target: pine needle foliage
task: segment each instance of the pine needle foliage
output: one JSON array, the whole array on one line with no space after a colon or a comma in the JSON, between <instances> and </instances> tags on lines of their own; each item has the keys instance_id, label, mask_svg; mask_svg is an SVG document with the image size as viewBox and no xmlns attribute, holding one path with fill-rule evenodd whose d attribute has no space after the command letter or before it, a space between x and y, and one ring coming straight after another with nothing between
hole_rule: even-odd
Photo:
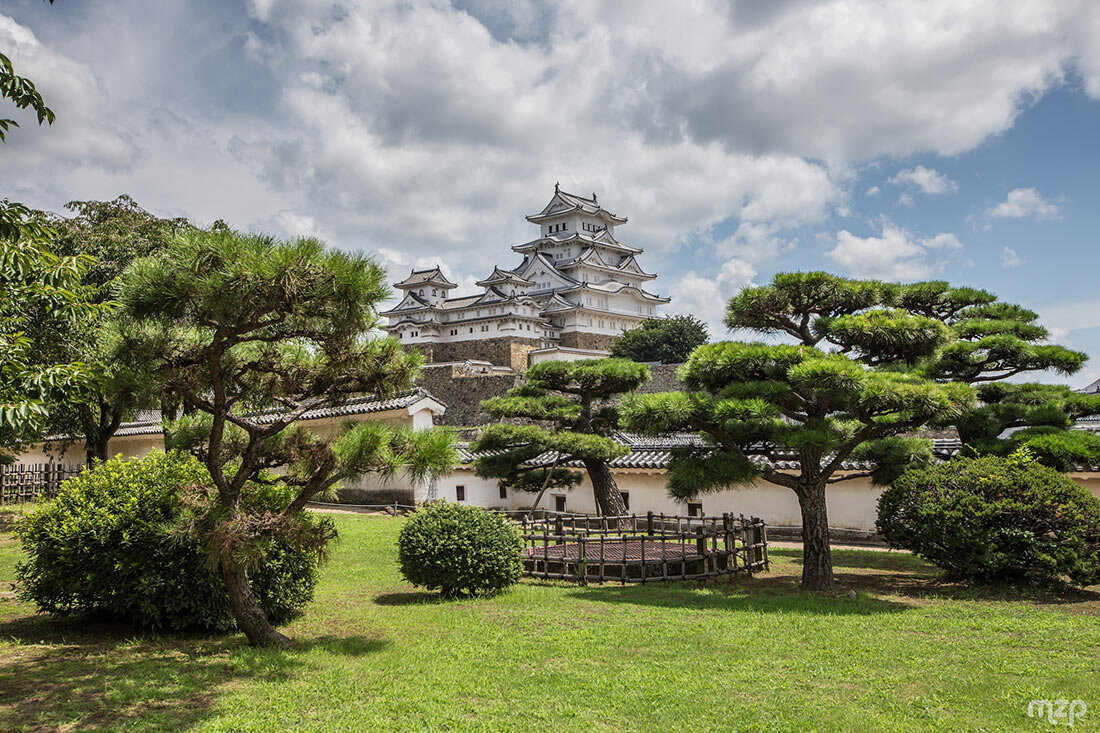
<instances>
[{"instance_id":1,"label":"pine needle foliage","mask_svg":"<svg viewBox=\"0 0 1100 733\"><path fill-rule=\"evenodd\" d=\"M447 473L456 460L452 434L442 431L415 432L376 423L347 424L331 435L320 435L298 424L311 410L339 405L363 393L385 398L412 387L421 361L418 353L403 350L395 340L373 336L378 324L377 307L388 295L385 271L370 259L330 249L312 237L284 241L216 226L208 230L183 230L157 255L135 261L123 275L119 298L126 317L134 326L127 339L128 358L148 364L160 391L194 407L195 412L170 426L167 444L199 454L210 473L224 517L218 531L221 563L239 625L253 644L284 644L288 641L266 620L249 587L247 555L236 551L271 529L283 532L310 499L328 495L344 480L367 473L388 475L400 470L417 479ZM296 489L277 517L251 515L241 503L241 488L274 467L283 470L282 481Z\"/></svg>"},{"instance_id":2,"label":"pine needle foliage","mask_svg":"<svg viewBox=\"0 0 1100 733\"><path fill-rule=\"evenodd\" d=\"M649 378L647 366L627 360L613 358L588 360L546 362L532 366L524 375L524 383L502 396L483 401L482 409L503 420L524 420L524 425L503 422L486 427L470 449L482 453L473 464L479 477L495 479L503 487L518 491L537 493L535 505L546 490L573 488L582 481L582 474L566 464L582 463L593 485L597 506L604 515L619 516L627 510L608 467L608 462L628 452L624 446L610 437L618 422L618 416L611 404L612 399L637 388Z\"/></svg>"}]
</instances>

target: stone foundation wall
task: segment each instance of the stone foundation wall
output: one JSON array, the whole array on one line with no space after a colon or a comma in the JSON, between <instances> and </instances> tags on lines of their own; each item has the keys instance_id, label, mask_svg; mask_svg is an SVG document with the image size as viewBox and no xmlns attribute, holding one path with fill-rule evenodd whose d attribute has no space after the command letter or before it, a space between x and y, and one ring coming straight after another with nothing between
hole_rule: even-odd
<instances>
[{"instance_id":1,"label":"stone foundation wall","mask_svg":"<svg viewBox=\"0 0 1100 733\"><path fill-rule=\"evenodd\" d=\"M615 336L578 332L561 333L560 344L562 347L609 351L615 339Z\"/></svg>"},{"instance_id":2,"label":"stone foundation wall","mask_svg":"<svg viewBox=\"0 0 1100 733\"><path fill-rule=\"evenodd\" d=\"M426 363L462 362L468 360L486 361L499 366L507 366L521 372L527 368L528 352L541 347L541 341L537 339L513 337L503 337L469 341L410 345L408 348L415 348L424 355Z\"/></svg>"},{"instance_id":3,"label":"stone foundation wall","mask_svg":"<svg viewBox=\"0 0 1100 733\"><path fill-rule=\"evenodd\" d=\"M480 401L496 396L502 395L519 381L516 374L498 375L465 375L451 368L440 367L424 369L418 384L446 405L447 409L444 415L436 417L434 424L452 426L476 426L490 424L494 419L480 409Z\"/></svg>"},{"instance_id":4,"label":"stone foundation wall","mask_svg":"<svg viewBox=\"0 0 1100 733\"><path fill-rule=\"evenodd\" d=\"M435 424L459 427L473 427L487 425L496 420L480 409L480 402L491 397L503 395L506 391L522 382L521 374L465 374L461 368L434 367L424 369L418 384L447 406L446 414L435 419ZM655 392L672 391L681 388L675 377L676 365L650 365L651 379L639 389L643 392Z\"/></svg>"}]
</instances>

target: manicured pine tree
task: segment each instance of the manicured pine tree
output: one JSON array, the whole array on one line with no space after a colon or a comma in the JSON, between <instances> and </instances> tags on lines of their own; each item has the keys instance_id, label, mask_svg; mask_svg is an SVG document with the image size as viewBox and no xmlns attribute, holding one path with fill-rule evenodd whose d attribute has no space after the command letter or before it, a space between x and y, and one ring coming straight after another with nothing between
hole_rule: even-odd
<instances>
[{"instance_id":1,"label":"manicured pine tree","mask_svg":"<svg viewBox=\"0 0 1100 733\"><path fill-rule=\"evenodd\" d=\"M763 334L785 333L801 343L773 345L756 342L722 342L699 347L678 374L689 391L629 396L620 407L625 427L650 434L690 430L702 435L705 445L677 450L670 465L669 492L682 500L761 479L794 490L801 508L803 541L803 588L821 590L834 586L826 506L826 489L835 483L867 477L884 484L910 465L931 459L931 442L905 435L927 424L953 422L974 404L973 392L966 384L937 382L920 373L916 365L950 341L948 327L936 319L892 308L901 286L842 278L823 273L778 274L768 286L747 289L729 302L726 323L732 329L748 329ZM793 455L801 468L791 472L776 469L773 461ZM841 470L848 459L870 460L874 468L856 471Z\"/></svg>"},{"instance_id":2,"label":"manicured pine tree","mask_svg":"<svg viewBox=\"0 0 1100 733\"><path fill-rule=\"evenodd\" d=\"M419 355L403 350L395 340L371 336L379 323L375 308L388 296L385 271L369 259L325 248L321 241L305 238L282 243L266 236L244 235L221 227L207 231L185 230L158 255L134 262L124 275L119 299L127 317L138 326L128 343L131 359L145 360L161 390L185 398L201 416L183 419L169 437L168 446L189 447L202 457L217 492L218 524L210 536L211 554L219 560L236 621L253 645L289 643L264 615L249 584L249 568L262 561L269 539L275 535L318 547L329 538L313 536L294 517L305 503L338 485L338 481L370 471L386 473L404 469L416 479L448 473L455 459L451 433L432 430L414 432L371 423L347 425L333 436L319 436L297 424L310 410L336 405L359 393L385 397L412 386L419 368ZM279 514L254 514L241 504L241 490L249 480L264 480L265 471L280 466L296 492Z\"/></svg>"},{"instance_id":3,"label":"manicured pine tree","mask_svg":"<svg viewBox=\"0 0 1100 733\"><path fill-rule=\"evenodd\" d=\"M1087 355L1049 342L1049 331L1038 323L1038 314L1018 305L1003 302L987 291L952 287L941 280L904 285L898 297L898 306L913 314L932 317L948 327L951 340L924 365L924 373L940 381L961 381L975 385L979 402L953 424L970 452L1005 456L1022 446L1028 447L1040 462L1059 470L1071 470L1074 465L1095 463L1100 457L1100 436L1070 429L1077 418L1100 414L1100 396L1076 393L1067 386L1003 381L1023 374L1045 372L1067 375L1077 374L1087 361ZM1010 436L1001 437L1009 429L1016 430Z\"/></svg>"},{"instance_id":4,"label":"manicured pine tree","mask_svg":"<svg viewBox=\"0 0 1100 733\"><path fill-rule=\"evenodd\" d=\"M475 460L475 471L480 477L496 479L502 486L515 490L539 493L536 502L548 488L571 488L582 480L581 474L565 464L581 462L590 479L598 509L604 516L620 516L626 513L626 507L609 467L610 461L629 451L610 437L617 424L617 414L611 403L613 399L637 388L648 379L648 367L623 359L546 362L532 366L524 375L524 383L502 396L483 401L482 409L499 418L523 420L525 424L498 423L487 427L471 445L472 450L485 453ZM545 457L538 464L531 463L540 456Z\"/></svg>"}]
</instances>

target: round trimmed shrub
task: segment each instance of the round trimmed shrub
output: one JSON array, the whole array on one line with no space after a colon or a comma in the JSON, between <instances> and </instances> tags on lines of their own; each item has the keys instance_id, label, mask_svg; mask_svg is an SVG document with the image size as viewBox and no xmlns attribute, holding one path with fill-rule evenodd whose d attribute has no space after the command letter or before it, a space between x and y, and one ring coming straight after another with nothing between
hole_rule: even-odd
<instances>
[{"instance_id":1,"label":"round trimmed shrub","mask_svg":"<svg viewBox=\"0 0 1100 733\"><path fill-rule=\"evenodd\" d=\"M521 574L522 541L518 529L502 515L482 509L465 505L440 502L416 511L402 528L398 539L399 561L402 574L412 584L439 591L446 597L496 593L516 582Z\"/></svg>"},{"instance_id":2,"label":"round trimmed shrub","mask_svg":"<svg viewBox=\"0 0 1100 733\"><path fill-rule=\"evenodd\" d=\"M907 549L945 570L951 579L982 583L1002 582L1048 584L1066 581L1082 587L1100 582L1100 501L1061 473L1040 464L1024 450L1007 457L960 458L935 466L905 472L879 499L877 529L892 547Z\"/></svg>"},{"instance_id":3,"label":"round trimmed shrub","mask_svg":"<svg viewBox=\"0 0 1100 733\"><path fill-rule=\"evenodd\" d=\"M140 459L106 461L65 482L55 499L38 507L17 525L16 532L27 558L17 566L17 594L43 611L60 615L98 611L150 628L227 630L235 627L228 595L220 570L211 562L203 538L192 520L207 516L213 507L213 489L205 467L190 454L154 452ZM316 551L271 539L264 549L264 561L250 573L252 589L271 622L280 624L296 616L312 598L320 558ZM288 486L276 485L247 485L241 503L249 511L278 511L292 500ZM324 522L304 513L299 520L308 523Z\"/></svg>"}]
</instances>

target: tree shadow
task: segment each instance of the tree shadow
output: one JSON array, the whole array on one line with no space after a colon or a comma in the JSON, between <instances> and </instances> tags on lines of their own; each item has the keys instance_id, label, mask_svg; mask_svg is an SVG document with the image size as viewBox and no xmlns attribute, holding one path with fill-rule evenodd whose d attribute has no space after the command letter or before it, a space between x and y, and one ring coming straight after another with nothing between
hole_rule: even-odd
<instances>
[{"instance_id":1,"label":"tree shadow","mask_svg":"<svg viewBox=\"0 0 1100 733\"><path fill-rule=\"evenodd\" d=\"M805 615L869 615L900 612L909 609L909 605L895 601L863 596L853 599L849 598L844 590L821 592L804 591L799 588L798 579L788 575L768 576L757 575L752 578L735 578L729 581L713 580L705 584L688 582L652 583L622 586L608 584L581 588L571 593L571 597L594 602L619 603L668 608L688 608L701 610L748 611L771 613L789 613ZM709 592L699 593L704 588Z\"/></svg>"},{"instance_id":2,"label":"tree shadow","mask_svg":"<svg viewBox=\"0 0 1100 733\"><path fill-rule=\"evenodd\" d=\"M1079 605L1084 610L1100 613L1100 593L1095 589L1083 589L1066 586L1050 587L1019 585L992 585L968 584L951 580L939 569L909 552L891 552L875 550L833 550L834 578L839 586L877 594L908 598L918 601L938 599L968 601L1024 602L1041 605ZM802 551L797 549L777 548L769 551L770 558L782 558L798 567L802 566Z\"/></svg>"},{"instance_id":3,"label":"tree shadow","mask_svg":"<svg viewBox=\"0 0 1100 733\"><path fill-rule=\"evenodd\" d=\"M118 727L170 731L189 729L212 715L222 690L249 679L282 680L304 672L308 652L315 649L348 656L364 656L384 649L389 642L375 638L323 636L295 639L292 648L250 649L241 635L237 633L153 633L97 615L64 618L35 615L0 622L0 639L13 641L0 656L0 728L16 730L98 729Z\"/></svg>"},{"instance_id":4,"label":"tree shadow","mask_svg":"<svg viewBox=\"0 0 1100 733\"><path fill-rule=\"evenodd\" d=\"M381 593L373 598L373 602L378 605L390 606L429 605L446 603L451 600L436 592L413 591Z\"/></svg>"},{"instance_id":5,"label":"tree shadow","mask_svg":"<svg viewBox=\"0 0 1100 733\"><path fill-rule=\"evenodd\" d=\"M389 640L357 636L342 637L338 636L326 635L294 642L294 649L305 650L319 649L344 656L355 657L364 656L382 651L390 645Z\"/></svg>"},{"instance_id":6,"label":"tree shadow","mask_svg":"<svg viewBox=\"0 0 1100 733\"><path fill-rule=\"evenodd\" d=\"M896 572L900 571L922 573L936 572L935 568L911 553L902 551L846 549L832 549L831 552L834 568L854 568ZM790 548L769 548L769 559L781 558L789 560L799 565L802 563L802 550Z\"/></svg>"}]
</instances>

